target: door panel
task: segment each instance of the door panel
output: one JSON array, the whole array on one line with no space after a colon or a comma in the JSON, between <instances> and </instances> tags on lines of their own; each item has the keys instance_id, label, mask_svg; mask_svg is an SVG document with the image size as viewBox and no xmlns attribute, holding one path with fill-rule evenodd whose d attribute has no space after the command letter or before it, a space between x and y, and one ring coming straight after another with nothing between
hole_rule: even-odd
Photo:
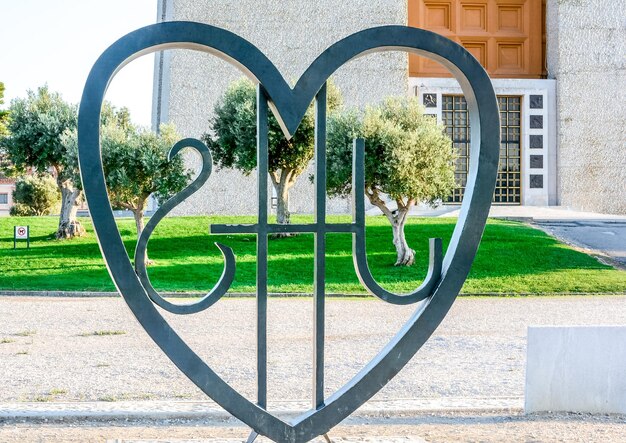
<instances>
[{"instance_id":1,"label":"door panel","mask_svg":"<svg viewBox=\"0 0 626 443\"><path fill-rule=\"evenodd\" d=\"M493 78L540 78L545 76L544 62L545 42L544 34L543 5L544 0L409 0L409 25L433 31L449 38L462 45L478 59ZM411 76L434 77L447 77L451 75L438 63L410 54L409 59L409 71Z\"/></svg>"}]
</instances>

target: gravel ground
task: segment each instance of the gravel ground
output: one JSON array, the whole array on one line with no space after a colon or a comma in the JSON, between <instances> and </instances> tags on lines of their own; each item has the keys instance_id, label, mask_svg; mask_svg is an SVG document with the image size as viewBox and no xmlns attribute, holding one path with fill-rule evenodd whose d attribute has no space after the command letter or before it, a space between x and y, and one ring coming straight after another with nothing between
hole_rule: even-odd
<instances>
[{"instance_id":1,"label":"gravel ground","mask_svg":"<svg viewBox=\"0 0 626 443\"><path fill-rule=\"evenodd\" d=\"M207 398L175 368L141 328L121 299L58 299L7 297L0 299L0 401L192 399L199 400ZM436 397L474 397L523 396L526 333L528 325L605 324L626 324L626 296L597 296L593 297L498 298L460 298L440 327L404 370L378 394L377 399ZM202 313L190 316L167 316L183 338L227 380L247 396L254 398L255 374L255 300L238 298L224 300ZM374 300L352 300L330 299L327 306L327 386L330 393L347 381L381 348L412 312L411 307L393 306ZM312 303L310 299L282 299L269 300L269 400L303 400L310 399Z\"/></svg>"},{"instance_id":2,"label":"gravel ground","mask_svg":"<svg viewBox=\"0 0 626 443\"><path fill-rule=\"evenodd\" d=\"M194 385L181 375L143 331L120 298L85 299L1 297L0 304L0 402L35 401L198 400L207 398ZM528 325L567 325L626 324L626 296L598 296L594 297L460 298L434 335L406 368L376 396L377 400L411 398L466 397L523 397L526 335ZM626 441L625 417L571 416L527 416L514 414L438 415L391 420L346 424L337 435L360 439L363 435L400 436L420 435L430 441ZM255 300L249 299L224 299L204 313L191 316L166 316L188 343L228 381L250 398L254 398ZM375 300L330 299L327 305L327 388L330 393L347 381L377 352L410 315L413 309L388 305ZM269 399L304 400L310 397L311 353L310 339L312 308L311 299L272 299L269 308ZM4 423L0 430L0 441L105 441L109 439L141 439L238 438L246 430L232 423L204 430L199 422L168 424L138 422L127 424L54 424Z\"/></svg>"}]
</instances>

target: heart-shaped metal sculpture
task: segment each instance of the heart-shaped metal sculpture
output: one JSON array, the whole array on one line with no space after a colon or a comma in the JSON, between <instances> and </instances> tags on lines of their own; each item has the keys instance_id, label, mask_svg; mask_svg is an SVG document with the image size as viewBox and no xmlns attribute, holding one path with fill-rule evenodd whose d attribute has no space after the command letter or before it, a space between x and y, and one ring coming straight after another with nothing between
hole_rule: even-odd
<instances>
[{"instance_id":1,"label":"heart-shaped metal sculpture","mask_svg":"<svg viewBox=\"0 0 626 443\"><path fill-rule=\"evenodd\" d=\"M439 35L424 30L402 26L383 26L358 32L334 44L315 60L292 89L271 62L255 46L233 33L204 24L188 22L167 22L142 28L125 36L106 50L93 67L86 84L79 111L79 160L84 189L102 252L110 273L119 291L144 329L180 370L211 398L258 433L278 442L305 442L330 430L370 398L401 370L427 340L446 315L467 277L484 229L495 185L499 152L499 114L495 94L488 76L476 59L459 45ZM222 296L230 275L226 271L221 280L225 283L199 302L198 307L183 308L160 303L141 266L135 271L119 234L107 194L101 158L99 133L100 113L107 86L115 74L133 59L150 52L176 48L194 49L216 55L237 66L258 84L259 182L259 224L246 227L214 226L213 232L252 232L258 235L257 248L266 255L258 255L259 328L264 328L263 318L267 293L267 234L288 229L294 232L310 232L316 235L315 339L318 360L315 365L315 406L289 424L267 412L263 378L267 362L260 359L258 366L260 382L258 404L249 401L218 376L177 334L156 309L153 300L173 312L192 313L209 306ZM460 216L443 260L440 241L431 240L431 263L428 277L422 286L409 295L396 295L380 288L369 273L365 256L363 197L355 198L354 223L342 225L327 224L319 195L325 192L325 127L326 81L338 68L351 59L372 52L385 50L407 51L436 60L448 68L461 84L471 113L471 144L470 171ZM386 347L348 383L329 398L323 398L323 316L324 238L327 231L352 233L356 269L362 282L370 291L385 301L398 304L419 303L416 311ZM267 222L267 183L267 105L271 107L287 136L294 134L310 103L315 100L318 106L316 126L316 219L313 225L291 225L287 228ZM353 192L363 180L363 142L358 140L355 144L355 180ZM228 248L220 246L228 264L234 260ZM193 141L184 141L201 152L205 148ZM143 249L148 242L145 236L139 243Z\"/></svg>"}]
</instances>

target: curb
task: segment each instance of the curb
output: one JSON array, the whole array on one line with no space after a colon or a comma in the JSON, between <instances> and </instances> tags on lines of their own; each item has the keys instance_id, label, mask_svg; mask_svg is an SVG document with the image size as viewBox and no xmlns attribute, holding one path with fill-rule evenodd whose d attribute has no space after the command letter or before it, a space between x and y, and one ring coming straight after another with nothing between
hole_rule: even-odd
<instances>
[{"instance_id":1,"label":"curb","mask_svg":"<svg viewBox=\"0 0 626 443\"><path fill-rule=\"evenodd\" d=\"M116 292L68 291L18 291L0 290L0 297L36 297L59 298L111 298L122 297ZM458 297L501 297L505 298L512 297L534 297L553 296L557 297L566 296L613 296L626 295L626 291L622 292L561 292L539 293L500 293L492 292L470 293L460 293ZM202 297L206 295L205 293L190 292L164 292L160 294L167 298L185 298ZM310 297L313 294L303 293L268 293L269 297L280 298L287 298ZM371 297L367 294L340 294L328 293L325 297L336 298L361 298L366 299ZM257 297L255 293L227 293L224 298L250 298Z\"/></svg>"},{"instance_id":2,"label":"curb","mask_svg":"<svg viewBox=\"0 0 626 443\"><path fill-rule=\"evenodd\" d=\"M222 422L233 417L212 401L126 401L122 402L57 402L35 403L0 403L0 421L77 421L81 420L96 421L127 420L201 420L205 422ZM520 413L523 409L523 397L497 397L495 398L432 398L391 400L387 401L377 400L368 402L350 416L354 418L376 417L389 418L426 414L459 412L466 413ZM309 403L302 401L271 402L269 410L283 418L296 417L309 409Z\"/></svg>"}]
</instances>

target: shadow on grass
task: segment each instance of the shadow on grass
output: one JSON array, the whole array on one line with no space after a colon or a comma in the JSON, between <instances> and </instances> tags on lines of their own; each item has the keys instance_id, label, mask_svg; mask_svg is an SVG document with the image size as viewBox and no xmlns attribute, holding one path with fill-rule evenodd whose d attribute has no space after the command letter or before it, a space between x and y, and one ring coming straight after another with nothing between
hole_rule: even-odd
<instances>
[{"instance_id":1,"label":"shadow on grass","mask_svg":"<svg viewBox=\"0 0 626 443\"><path fill-rule=\"evenodd\" d=\"M527 228L520 237L511 237L510 226L489 226L469 277L476 280L516 276L535 276L560 270L589 269L607 269L594 259L563 246L544 234ZM428 263L428 245L425 237L419 237L423 230L416 226L407 226L407 235L412 246L416 248L416 264L410 268L392 266L395 260L395 252L392 248L390 228L383 226L368 227L368 260L373 275L384 286L398 284L405 286L408 291L419 285L426 275ZM297 237L271 241L269 248L269 286L279 286L283 285L309 287L313 279L313 240L311 235L302 235ZM149 271L155 285L165 288L183 288L191 286L200 289L196 283L200 278L203 290L213 284L222 272L221 256L215 251L209 255L219 262L197 264L169 263L153 267ZM327 284L358 285L351 254L351 235L329 234L327 253ZM233 289L244 286L253 287L255 280L255 241L243 242L233 237L223 243L233 248L237 256L245 259L238 261ZM197 250L188 254L172 254L170 240L156 240L150 256L158 262L160 258L170 257L189 258L193 256L206 256L204 250L197 249L199 239L190 242ZM444 238L444 247L447 247L453 226L451 223L448 229L430 230L427 234Z\"/></svg>"},{"instance_id":2,"label":"shadow on grass","mask_svg":"<svg viewBox=\"0 0 626 443\"><path fill-rule=\"evenodd\" d=\"M99 269L83 270L76 272L70 272L63 269L56 272L47 272L41 275L33 273L29 273L14 275L4 284L4 280L1 289L6 290L26 291L30 290L53 291L115 291L115 288L107 271L103 264Z\"/></svg>"},{"instance_id":3,"label":"shadow on grass","mask_svg":"<svg viewBox=\"0 0 626 443\"><path fill-rule=\"evenodd\" d=\"M148 247L149 257L157 263L149 268L149 274L156 289L171 291L209 291L223 271L223 258L213 242L219 242L232 248L238 259L233 291L255 287L256 263L256 238L252 235L209 236L206 232L209 219L182 218L173 220L162 230L158 228ZM505 222L493 222L487 227L469 278L474 281L499 279L550 278L550 274L560 271L609 269L594 259L564 246L542 232L522 225ZM90 237L70 241L38 240L31 249L0 250L0 259L7 274L0 287L4 289L33 288L51 290L114 290L92 231ZM372 274L383 287L407 292L418 286L425 276L428 264L428 237L440 237L446 249L457 220L416 220L406 226L407 241L416 251L416 264L411 267L394 267L395 257L390 226L375 218L367 229L368 259ZM314 243L312 234L302 234L294 237L269 241L269 286L275 288L295 288L309 292L312 288ZM352 236L348 234L327 234L327 286L332 287L360 288L352 262ZM136 242L133 226L121 229L126 250L132 259ZM10 262L26 267L22 269L6 268Z\"/></svg>"}]
</instances>

